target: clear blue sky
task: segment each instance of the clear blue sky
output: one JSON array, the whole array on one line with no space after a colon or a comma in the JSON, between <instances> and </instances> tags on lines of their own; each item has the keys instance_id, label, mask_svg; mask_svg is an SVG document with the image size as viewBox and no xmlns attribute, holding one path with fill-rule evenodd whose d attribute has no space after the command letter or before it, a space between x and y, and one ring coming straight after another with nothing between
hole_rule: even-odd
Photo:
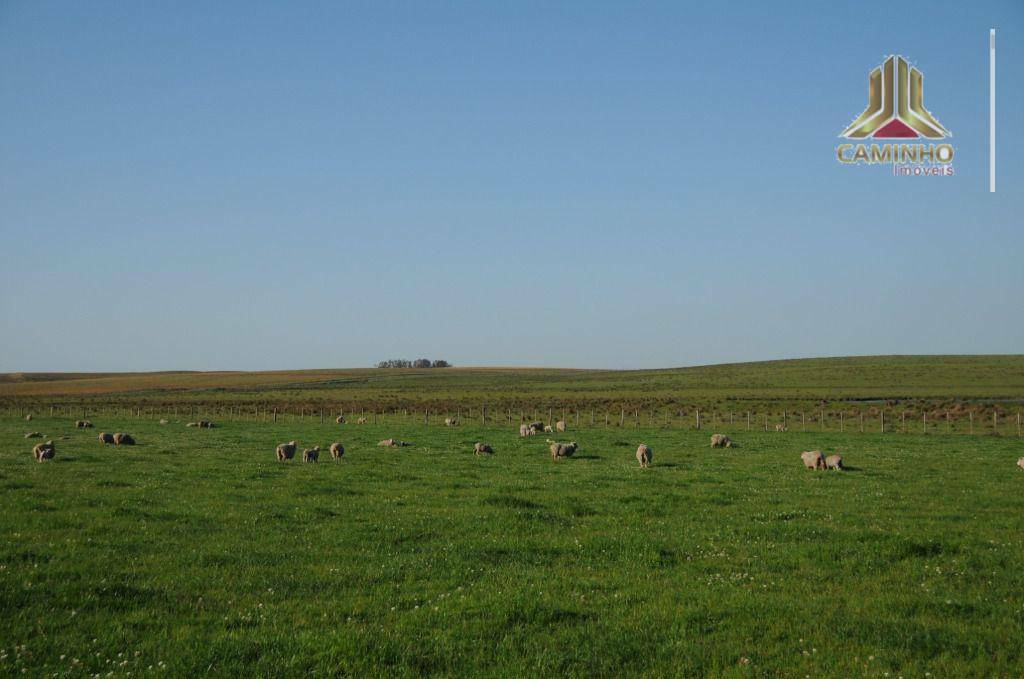
<instances>
[{"instance_id":1,"label":"clear blue sky","mask_svg":"<svg viewBox=\"0 0 1024 679\"><path fill-rule=\"evenodd\" d=\"M551 3L55 2L0 0L0 243L0 370L254 369L361 366L389 357L443 357L458 364L653 367L786 357L887 353L1016 353L1024 351L1024 2ZM925 105L955 136L955 178L894 178L886 168L842 167L833 156L839 133L866 105L868 71L890 53L904 54L925 73ZM988 28L999 29L999 193L987 194Z\"/></svg>"}]
</instances>

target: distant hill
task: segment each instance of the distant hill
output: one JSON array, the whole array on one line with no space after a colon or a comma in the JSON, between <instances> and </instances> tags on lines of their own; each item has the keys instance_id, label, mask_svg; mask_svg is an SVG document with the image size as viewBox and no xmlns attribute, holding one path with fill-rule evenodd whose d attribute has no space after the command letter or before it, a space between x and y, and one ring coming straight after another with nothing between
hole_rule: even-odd
<instances>
[{"instance_id":1,"label":"distant hill","mask_svg":"<svg viewBox=\"0 0 1024 679\"><path fill-rule=\"evenodd\" d=\"M73 402L192 403L208 405L294 404L388 409L484 405L511 409L528 406L597 408L698 406L742 409L751 406L808 407L821 402L869 403L883 401L949 405L958 402L1024 404L1024 355L951 355L947 356L880 356L798 359L650 370L619 371L534 368L360 369L243 372L76 373L21 373L0 375L0 403L69 401Z\"/></svg>"}]
</instances>

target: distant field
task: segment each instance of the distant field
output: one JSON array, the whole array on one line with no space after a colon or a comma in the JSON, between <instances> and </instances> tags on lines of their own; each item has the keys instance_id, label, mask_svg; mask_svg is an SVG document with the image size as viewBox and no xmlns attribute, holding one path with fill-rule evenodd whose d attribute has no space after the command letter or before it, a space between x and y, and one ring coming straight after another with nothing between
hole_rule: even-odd
<instances>
[{"instance_id":1,"label":"distant field","mask_svg":"<svg viewBox=\"0 0 1024 679\"><path fill-rule=\"evenodd\" d=\"M1022 676L1023 672L1024 473L1014 466L1024 447L1017 437L775 432L723 427L742 447L720 452L707 448L707 431L655 428L588 428L567 433L583 445L576 458L553 463L541 437L519 438L511 426L334 425L310 419L274 423L227 421L214 430L185 429L183 422L97 416L94 430L75 430L69 418L0 419L0 674L36 676L137 674L281 676L298 674L504 676L732 675L737 676ZM273 445L293 438L306 445L344 441L348 451L343 462L277 463ZM798 453L809 448L842 453L851 470L825 473L802 469ZM56 438L58 458L42 465L31 461L28 429ZM97 443L97 431L130 430L140 445L118 449ZM654 447L654 466L642 472L632 455L641 440ZM383 450L373 444L390 435L411 441L409 449ZM476 440L491 441L498 454L476 459L469 451Z\"/></svg>"},{"instance_id":2,"label":"distant field","mask_svg":"<svg viewBox=\"0 0 1024 679\"><path fill-rule=\"evenodd\" d=\"M324 409L329 412L478 409L485 406L494 411L596 410L602 413L639 410L689 413L696 408L726 412L770 412L848 408L895 407L913 413L975 410L980 416L995 410L1000 414L1013 413L1024 403L1024 355L1005 356L890 356L793 360L640 371L474 368L386 370L375 369L249 372L108 374L19 374L0 376L0 403L10 409L66 404L161 406L171 405L222 408L276 407L283 411Z\"/></svg>"}]
</instances>

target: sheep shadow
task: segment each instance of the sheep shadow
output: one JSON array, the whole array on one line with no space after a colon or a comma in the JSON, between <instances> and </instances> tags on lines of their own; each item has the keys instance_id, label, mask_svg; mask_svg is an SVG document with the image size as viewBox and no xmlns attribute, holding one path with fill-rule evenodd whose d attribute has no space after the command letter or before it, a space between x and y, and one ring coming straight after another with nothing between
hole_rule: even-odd
<instances>
[{"instance_id":1,"label":"sheep shadow","mask_svg":"<svg viewBox=\"0 0 1024 679\"><path fill-rule=\"evenodd\" d=\"M586 454L584 455L574 455L572 459L593 460L602 459L602 457L594 454Z\"/></svg>"}]
</instances>

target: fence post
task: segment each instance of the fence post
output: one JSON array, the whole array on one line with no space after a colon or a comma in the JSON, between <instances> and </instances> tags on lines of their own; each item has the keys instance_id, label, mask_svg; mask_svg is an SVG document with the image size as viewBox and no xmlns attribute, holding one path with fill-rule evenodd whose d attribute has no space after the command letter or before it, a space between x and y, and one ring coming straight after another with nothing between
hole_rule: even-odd
<instances>
[{"instance_id":1,"label":"fence post","mask_svg":"<svg viewBox=\"0 0 1024 679\"><path fill-rule=\"evenodd\" d=\"M841 433L844 432L844 411L840 411L840 429Z\"/></svg>"},{"instance_id":2,"label":"fence post","mask_svg":"<svg viewBox=\"0 0 1024 679\"><path fill-rule=\"evenodd\" d=\"M997 417L997 413L994 409L993 414L993 433L996 434L998 433Z\"/></svg>"},{"instance_id":3,"label":"fence post","mask_svg":"<svg viewBox=\"0 0 1024 679\"><path fill-rule=\"evenodd\" d=\"M881 432L884 433L885 429L884 410L883 409L880 413Z\"/></svg>"},{"instance_id":4,"label":"fence post","mask_svg":"<svg viewBox=\"0 0 1024 679\"><path fill-rule=\"evenodd\" d=\"M751 413L748 409L747 414L746 428L748 432L750 430L751 422Z\"/></svg>"},{"instance_id":5,"label":"fence post","mask_svg":"<svg viewBox=\"0 0 1024 679\"><path fill-rule=\"evenodd\" d=\"M969 411L969 433L973 435L973 411Z\"/></svg>"},{"instance_id":6,"label":"fence post","mask_svg":"<svg viewBox=\"0 0 1024 679\"><path fill-rule=\"evenodd\" d=\"M805 414L802 410L801 412L801 431L806 431L806 427Z\"/></svg>"},{"instance_id":7,"label":"fence post","mask_svg":"<svg viewBox=\"0 0 1024 679\"><path fill-rule=\"evenodd\" d=\"M701 426L700 416L700 412L699 408L697 409L696 410L696 429L699 430Z\"/></svg>"},{"instance_id":8,"label":"fence post","mask_svg":"<svg viewBox=\"0 0 1024 679\"><path fill-rule=\"evenodd\" d=\"M927 412L923 412L923 433L927 435Z\"/></svg>"}]
</instances>

